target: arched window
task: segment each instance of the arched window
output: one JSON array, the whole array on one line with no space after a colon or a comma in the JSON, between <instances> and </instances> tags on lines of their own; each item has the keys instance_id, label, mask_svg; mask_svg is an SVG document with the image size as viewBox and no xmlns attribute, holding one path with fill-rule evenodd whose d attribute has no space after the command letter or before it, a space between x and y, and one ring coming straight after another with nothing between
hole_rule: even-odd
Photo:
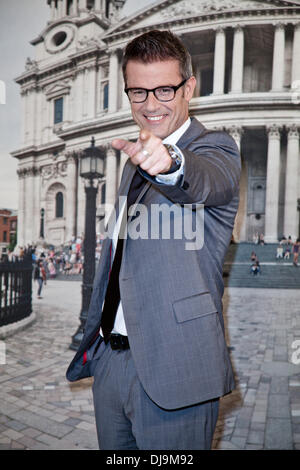
<instances>
[{"instance_id":1,"label":"arched window","mask_svg":"<svg viewBox=\"0 0 300 470\"><path fill-rule=\"evenodd\" d=\"M57 194L56 192L56 211L55 209L56 218L60 218L63 217L63 202L64 204L63 198L63 194L62 192L58 192Z\"/></svg>"}]
</instances>

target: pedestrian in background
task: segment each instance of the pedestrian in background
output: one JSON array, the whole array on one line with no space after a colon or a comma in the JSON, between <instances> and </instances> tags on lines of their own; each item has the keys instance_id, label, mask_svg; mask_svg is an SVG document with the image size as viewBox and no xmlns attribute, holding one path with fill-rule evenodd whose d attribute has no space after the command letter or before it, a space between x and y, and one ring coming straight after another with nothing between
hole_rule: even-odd
<instances>
[{"instance_id":1,"label":"pedestrian in background","mask_svg":"<svg viewBox=\"0 0 300 470\"><path fill-rule=\"evenodd\" d=\"M43 272L42 274L43 265L42 261L39 260L36 265L34 271L34 280L36 280L38 285L37 298L40 299L42 298L41 295L43 284Z\"/></svg>"}]
</instances>

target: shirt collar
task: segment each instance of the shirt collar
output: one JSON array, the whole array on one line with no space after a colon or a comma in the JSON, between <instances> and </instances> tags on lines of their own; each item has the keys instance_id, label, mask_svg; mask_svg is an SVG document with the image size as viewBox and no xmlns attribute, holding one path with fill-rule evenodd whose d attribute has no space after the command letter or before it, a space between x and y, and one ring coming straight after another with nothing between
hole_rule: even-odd
<instances>
[{"instance_id":1,"label":"shirt collar","mask_svg":"<svg viewBox=\"0 0 300 470\"><path fill-rule=\"evenodd\" d=\"M182 126L175 131L170 135L166 137L163 141L163 144L175 145L177 142L188 128L189 127L191 123L191 119L189 117Z\"/></svg>"}]
</instances>

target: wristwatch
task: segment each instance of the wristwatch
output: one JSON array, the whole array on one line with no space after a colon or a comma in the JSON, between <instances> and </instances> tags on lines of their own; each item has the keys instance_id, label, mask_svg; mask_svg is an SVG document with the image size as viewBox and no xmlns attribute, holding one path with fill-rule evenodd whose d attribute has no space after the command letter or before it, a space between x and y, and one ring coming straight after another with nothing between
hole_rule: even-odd
<instances>
[{"instance_id":1,"label":"wristwatch","mask_svg":"<svg viewBox=\"0 0 300 470\"><path fill-rule=\"evenodd\" d=\"M174 150L173 146L168 144L164 144L164 145L168 152L172 160L172 164L170 169L169 169L168 173L172 173L176 171L180 168L182 161L182 156Z\"/></svg>"}]
</instances>

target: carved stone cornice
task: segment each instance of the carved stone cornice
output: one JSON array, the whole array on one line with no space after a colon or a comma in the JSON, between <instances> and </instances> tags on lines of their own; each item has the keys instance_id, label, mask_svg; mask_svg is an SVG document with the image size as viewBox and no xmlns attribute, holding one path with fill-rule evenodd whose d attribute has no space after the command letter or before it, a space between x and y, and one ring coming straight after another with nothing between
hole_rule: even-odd
<instances>
[{"instance_id":1,"label":"carved stone cornice","mask_svg":"<svg viewBox=\"0 0 300 470\"><path fill-rule=\"evenodd\" d=\"M107 46L106 45L102 40L100 35L90 38L86 35L81 39L77 41L76 48L79 52L80 51L84 49L92 49L90 48L102 49Z\"/></svg>"},{"instance_id":2,"label":"carved stone cornice","mask_svg":"<svg viewBox=\"0 0 300 470\"><path fill-rule=\"evenodd\" d=\"M24 167L17 169L17 172L19 179L23 179L28 177L35 176L33 177L40 175L40 171L41 169L34 166L27 166L29 167Z\"/></svg>"},{"instance_id":3,"label":"carved stone cornice","mask_svg":"<svg viewBox=\"0 0 300 470\"><path fill-rule=\"evenodd\" d=\"M63 178L67 176L67 164L66 160L61 162L55 162L51 164L46 165L42 167L41 168L42 185L45 181L59 177L63 177Z\"/></svg>"}]
</instances>

